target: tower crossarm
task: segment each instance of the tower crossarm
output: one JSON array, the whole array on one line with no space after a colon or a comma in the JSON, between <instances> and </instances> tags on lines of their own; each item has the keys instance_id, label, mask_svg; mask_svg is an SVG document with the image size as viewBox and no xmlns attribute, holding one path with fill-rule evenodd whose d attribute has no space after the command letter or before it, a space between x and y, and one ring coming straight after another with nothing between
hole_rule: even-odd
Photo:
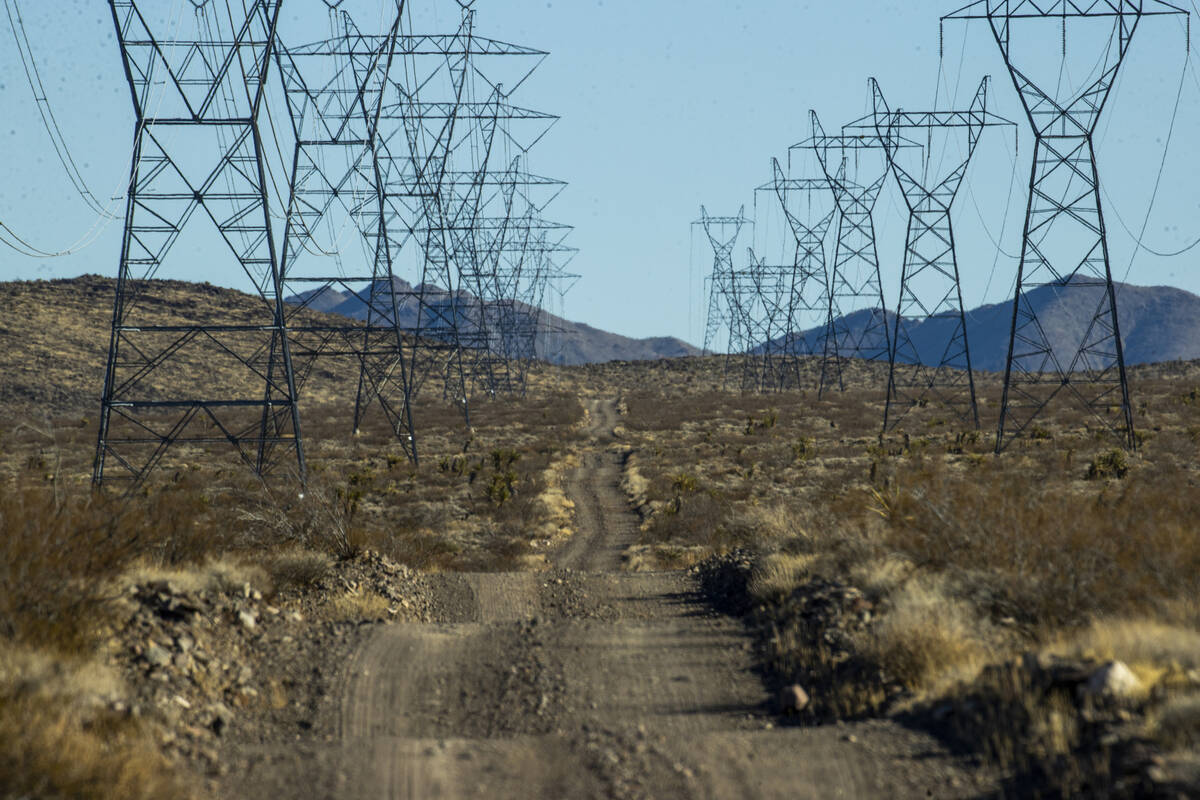
<instances>
[{"instance_id":1,"label":"tower crossarm","mask_svg":"<svg viewBox=\"0 0 1200 800\"><path fill-rule=\"evenodd\" d=\"M1011 0L976 0L941 18L943 22L950 20L990 19L1001 17L1009 19L1066 18L1081 18L1114 17L1130 15L1153 16L1188 14L1185 9L1161 0Z\"/></svg>"},{"instance_id":2,"label":"tower crossarm","mask_svg":"<svg viewBox=\"0 0 1200 800\"><path fill-rule=\"evenodd\" d=\"M1118 72L1141 20L1147 18L1184 15L1190 36L1190 13L1181 7L1159 0L1026 0L979 0L941 18L941 24L951 21L987 20L1034 131L1039 136L1091 136L1110 94ZM1021 35L1015 29L1041 20L1062 25L1063 31L1063 59L1067 57L1067 26L1072 20L1113 20L1113 45L1094 68L1098 77L1070 90L1064 90L1061 84L1056 88L1038 84L1013 58L1012 39Z\"/></svg>"},{"instance_id":3,"label":"tower crossarm","mask_svg":"<svg viewBox=\"0 0 1200 800\"><path fill-rule=\"evenodd\" d=\"M874 113L851 125L864 128L869 124L883 141L889 162L900 183L911 211L949 210L984 130L994 127L1009 127L1016 134L1016 123L986 110L990 78L984 77L969 108L959 110L910 112L890 109L875 78L870 79ZM967 145L962 158L952 163L949 172L944 174L931 174L930 153L926 150L921 174L916 174L900 160L904 149L897 144L907 134L921 135L932 143L934 132L966 131Z\"/></svg>"},{"instance_id":4,"label":"tower crossarm","mask_svg":"<svg viewBox=\"0 0 1200 800\"><path fill-rule=\"evenodd\" d=\"M497 40L476 36L465 38L458 34L404 34L397 38L397 56L517 56L544 57L549 55L548 51L517 45ZM293 48L291 52L296 55L325 55L332 56L343 54L352 49L370 49L380 46L385 37L368 35L355 37L353 43L342 37L316 42Z\"/></svg>"}]
</instances>

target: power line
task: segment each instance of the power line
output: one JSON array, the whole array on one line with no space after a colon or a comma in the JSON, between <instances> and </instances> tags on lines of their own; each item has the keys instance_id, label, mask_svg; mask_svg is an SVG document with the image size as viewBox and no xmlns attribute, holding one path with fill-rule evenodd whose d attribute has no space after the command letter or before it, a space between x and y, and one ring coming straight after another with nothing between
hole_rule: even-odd
<instances>
[{"instance_id":1,"label":"power line","mask_svg":"<svg viewBox=\"0 0 1200 800\"><path fill-rule=\"evenodd\" d=\"M3 0L16 47L22 61L24 71L45 129L57 156L74 188L87 205L99 215L115 219L110 209L99 202L88 186L66 142L65 137L51 107L30 43L18 0Z\"/></svg>"},{"instance_id":2,"label":"power line","mask_svg":"<svg viewBox=\"0 0 1200 800\"><path fill-rule=\"evenodd\" d=\"M1136 246L1122 278L1122 283L1126 281L1136 259L1138 249L1144 249L1157 255L1155 251L1145 246L1143 242L1160 188L1177 120L1187 73L1188 61L1186 61L1181 72L1180 79L1169 128L1152 194L1140 232L1135 238ZM1115 213L1115 206L1109 198L1110 208L1114 208L1114 213L1122 226L1129 232L1128 228L1119 214ZM1198 241L1179 253L1186 252L1200 243Z\"/></svg>"},{"instance_id":3,"label":"power line","mask_svg":"<svg viewBox=\"0 0 1200 800\"><path fill-rule=\"evenodd\" d=\"M1142 240L1146 229L1164 171L1182 95L1183 85L1188 69L1192 69L1192 79L1200 90L1200 80L1197 76L1192 55L1189 50L1188 58L1184 65L1181 81L1172 118L1170 131L1164 147L1163 156L1147 216L1140 235L1136 235L1124 220L1111 196L1104 190L1105 197L1114 215L1125 232L1135 241L1135 256L1138 249L1158 257L1171 258L1183 255L1200 246L1200 237L1181 249L1171 252L1164 252L1146 245ZM1126 276L1132 265L1132 258L1130 266L1126 272ZM1191 5L1196 6L1195 0Z\"/></svg>"}]
</instances>

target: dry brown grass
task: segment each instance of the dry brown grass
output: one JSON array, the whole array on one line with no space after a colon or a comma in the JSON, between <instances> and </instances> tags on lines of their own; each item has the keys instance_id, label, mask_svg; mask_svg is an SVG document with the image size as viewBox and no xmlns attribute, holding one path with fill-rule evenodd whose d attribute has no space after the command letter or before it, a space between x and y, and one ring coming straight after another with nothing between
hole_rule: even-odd
<instances>
[{"instance_id":1,"label":"dry brown grass","mask_svg":"<svg viewBox=\"0 0 1200 800\"><path fill-rule=\"evenodd\" d=\"M290 548L268 555L265 560L263 566L270 579L272 586L276 591L301 590L315 585L329 574L334 566L330 554L297 548Z\"/></svg>"},{"instance_id":2,"label":"dry brown grass","mask_svg":"<svg viewBox=\"0 0 1200 800\"><path fill-rule=\"evenodd\" d=\"M118 705L124 692L113 673L92 663L65 661L22 647L10 646L0 651L0 798L129 798L133 800L170 800L196 797L159 752L150 732Z\"/></svg>"},{"instance_id":3,"label":"dry brown grass","mask_svg":"<svg viewBox=\"0 0 1200 800\"><path fill-rule=\"evenodd\" d=\"M971 679L991 659L997 655L994 644L999 638L971 605L948 596L948 591L935 580L914 578L889 594L885 604L879 608L880 621L858 637L859 651L870 661L879 665L891 676L918 693L927 693L959 680Z\"/></svg>"},{"instance_id":4,"label":"dry brown grass","mask_svg":"<svg viewBox=\"0 0 1200 800\"><path fill-rule=\"evenodd\" d=\"M88 495L63 497L49 487L24 488L9 486L0 491L0 639L16 643L30 643L72 654L89 646L102 619L105 603L104 581L126 565L140 546L142 517L119 513L120 508L100 498Z\"/></svg>"},{"instance_id":5,"label":"dry brown grass","mask_svg":"<svg viewBox=\"0 0 1200 800\"><path fill-rule=\"evenodd\" d=\"M883 377L876 365L858 365L845 393L788 392L760 398L712 390L721 372L699 361L688 382L676 372L648 367L625 394L627 435L650 517L642 541L719 553L741 546L757 554L747 593L755 608L775 608L769 622L753 611L769 675L818 686L817 718L869 714L900 700L905 708L934 707L943 698L981 710L961 732L1008 769L1042 774L1046 786L1081 787L1109 767L1080 755L1097 746L1096 726L1082 720L1074 698L1050 694L1018 665L1023 652L1036 651L1087 663L1122 660L1147 684L1149 704L1182 709L1163 731L1188 730L1200 620L1193 597L1200 596L1200 402L1200 365L1162 365L1132 369L1140 449L1125 455L1094 419L1067 404L1050 407L1027 438L1015 441L1001 456L992 455L998 378L980 375L984 431L966 429L937 404L911 409L897 432L880 437ZM826 645L827 630L799 612L827 586L857 586L871 604L871 621ZM1187 741L1187 734L1163 733L1164 741Z\"/></svg>"},{"instance_id":6,"label":"dry brown grass","mask_svg":"<svg viewBox=\"0 0 1200 800\"><path fill-rule=\"evenodd\" d=\"M747 588L751 596L759 602L776 602L785 597L810 576L816 558L809 554L792 554L775 552L764 556L755 565L754 570Z\"/></svg>"},{"instance_id":7,"label":"dry brown grass","mask_svg":"<svg viewBox=\"0 0 1200 800\"><path fill-rule=\"evenodd\" d=\"M884 546L909 558L922 569L963 574L990 595L990 615L1014 617L1023 624L1047 629L1081 625L1098 616L1147 612L1176 598L1194 596L1200 588L1200 532L1192 522L1200 516L1200 496L1192 490L1186 478L1145 480L1137 477L1093 491L1074 489L1029 472L1015 471L1001 459L977 471L971 479L942 466L899 475L890 489L876 490L874 508L887 522Z\"/></svg>"},{"instance_id":8,"label":"dry brown grass","mask_svg":"<svg viewBox=\"0 0 1200 800\"><path fill-rule=\"evenodd\" d=\"M366 621L387 621L395 612L388 599L373 591L354 588L332 598L329 603L327 615L331 621L361 622Z\"/></svg>"}]
</instances>

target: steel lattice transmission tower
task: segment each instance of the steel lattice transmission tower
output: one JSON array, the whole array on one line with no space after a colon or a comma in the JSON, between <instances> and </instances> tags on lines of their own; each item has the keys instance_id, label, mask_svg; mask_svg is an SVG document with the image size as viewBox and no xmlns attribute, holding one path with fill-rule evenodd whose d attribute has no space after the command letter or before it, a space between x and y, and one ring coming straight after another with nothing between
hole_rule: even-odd
<instances>
[{"instance_id":1,"label":"steel lattice transmission tower","mask_svg":"<svg viewBox=\"0 0 1200 800\"><path fill-rule=\"evenodd\" d=\"M412 413L411 366L407 363L404 333L399 321L400 300L389 239L379 230L384 223L382 146L380 124L388 74L394 63L403 4L400 0L389 32L383 36L362 36L346 13L330 9L337 37L297 48L278 47L277 56L294 143L287 206L282 268L284 289L294 301L288 312L298 383L302 383L318 358L348 356L357 361L360 375L354 405L353 430L358 433L368 408L376 402L411 460L417 461L418 451ZM361 298L366 310L362 324L300 323L299 313L340 289ZM343 231L342 241L332 240L325 251L315 235L322 226ZM365 237L369 247L353 247L358 236Z\"/></svg>"},{"instance_id":2,"label":"steel lattice transmission tower","mask_svg":"<svg viewBox=\"0 0 1200 800\"><path fill-rule=\"evenodd\" d=\"M801 358L813 354L813 345L806 335L807 327L823 325L828 308L823 239L835 214L831 210L818 219L830 192L825 179L788 179L776 159L772 159L773 180L755 189L755 217L759 217L759 193L771 195L767 210L778 205L784 216L793 246L790 260L773 264L750 249L746 266L732 268L721 299L729 314L730 343L725 372L727 377L736 360L741 368L740 388L744 392L769 392L802 387Z\"/></svg>"},{"instance_id":3,"label":"steel lattice transmission tower","mask_svg":"<svg viewBox=\"0 0 1200 800\"><path fill-rule=\"evenodd\" d=\"M795 275L790 327L787 333L786 352L798 356L812 356L824 352L819 340L811 341L804 334L808 329L822 328L828 324L829 294L825 241L837 212L835 207L822 214L826 207L817 200L830 198L830 184L826 178L788 178L776 158L772 160L773 181L759 189L773 192L780 205L795 243L794 258ZM802 209L793 202L796 196L803 197Z\"/></svg>"},{"instance_id":4,"label":"steel lattice transmission tower","mask_svg":"<svg viewBox=\"0 0 1200 800\"><path fill-rule=\"evenodd\" d=\"M713 345L722 330L728 330L732 318L726 301L732 292L731 279L733 271L733 252L743 227L751 221L745 217L745 207L740 208L736 216L712 217L702 205L700 219L692 224L702 228L714 252L712 273L706 278L708 301L703 348L703 354L711 354Z\"/></svg>"},{"instance_id":5,"label":"steel lattice transmission tower","mask_svg":"<svg viewBox=\"0 0 1200 800\"><path fill-rule=\"evenodd\" d=\"M885 432L897 426L909 410L933 398L969 425L979 428L979 415L952 221L952 208L984 130L994 126L1016 126L1011 122L986 111L989 78L984 77L970 106L963 110L891 111L876 80L872 78L873 113L864 124L882 139L909 213L903 268L891 342L888 391L883 426ZM914 150L895 146L907 136L926 141L916 160L903 158ZM914 324L924 329L915 341L913 337ZM950 140L965 135L954 149ZM936 150L942 154L935 164Z\"/></svg>"},{"instance_id":6,"label":"steel lattice transmission tower","mask_svg":"<svg viewBox=\"0 0 1200 800\"><path fill-rule=\"evenodd\" d=\"M829 274L829 306L823 343L820 395L833 385L844 390L843 365L846 358L857 358L882 361L890 354L890 342L873 218L873 210L888 174L888 163L883 139L875 134L826 134L815 111L810 113L813 133L810 139L795 145L791 149L811 149L815 153L831 189L839 214L837 237L833 267Z\"/></svg>"},{"instance_id":7,"label":"steel lattice transmission tower","mask_svg":"<svg viewBox=\"0 0 1200 800\"><path fill-rule=\"evenodd\" d=\"M142 480L173 444L230 443L261 475L287 458L304 475L304 454L281 287L279 260L270 215L260 118L276 39L281 0L192 2L193 17L181 12L178 32L167 30L154 0L110 0L109 4L136 117L133 155L94 470L94 482L109 480L114 463L123 477ZM210 270L224 260L244 271L262 301L253 313L213 318L170 306L169 287L153 278L188 257L177 245L184 233L197 233L201 227L224 248L211 251ZM172 314L167 325L154 312Z\"/></svg>"},{"instance_id":8,"label":"steel lattice transmission tower","mask_svg":"<svg viewBox=\"0 0 1200 800\"><path fill-rule=\"evenodd\" d=\"M725 370L727 378L734 359L741 362L740 390L744 392L766 392L798 386L800 380L798 359L789 349L789 338L794 326L797 270L794 265L775 265L757 257L751 248L746 266L732 269L728 277L726 302L730 317L730 338Z\"/></svg>"},{"instance_id":9,"label":"steel lattice transmission tower","mask_svg":"<svg viewBox=\"0 0 1200 800\"><path fill-rule=\"evenodd\" d=\"M525 209L520 204L534 186L562 187L562 182L529 175L514 166L525 162L505 157L508 142L531 146L558 117L513 106L508 99L548 53L477 36L471 3L462 3L462 20L457 32L450 35L402 35L396 53L403 66L393 76L383 118L398 123L394 134L384 137L386 233L395 251L415 255L416 273L405 294L402 315L411 341L414 395L431 375L441 374L444 396L460 402L468 421L471 389L490 392L518 385L523 389L524 372L491 352L510 336L495 325L507 325L512 316L489 301L506 304L510 298L500 296L515 286L511 261ZM501 70L499 62L529 62L534 66L515 68L507 93L490 73ZM513 132L516 125L535 127L541 133L525 136Z\"/></svg>"},{"instance_id":10,"label":"steel lattice transmission tower","mask_svg":"<svg viewBox=\"0 0 1200 800\"><path fill-rule=\"evenodd\" d=\"M997 452L1021 434L1062 391L1072 395L1128 447L1135 447L1133 419L1101 197L1094 138L1097 126L1142 17L1188 14L1183 9L1157 0L1094 0L1085 4L1068 0L978 0L948 15L941 20L986 20L999 47L1034 134L1035 145L997 440ZM1077 344L1056 347L1042 326L1030 293L1046 286L1061 298L1069 297L1092 310L1077 322ZM1038 58L1046 58L1046 38L1062 27L1062 60L1052 72L1040 76L1033 71ZM1098 48L1079 59L1078 70L1068 69L1068 42L1077 36ZM1071 86L1060 75L1086 74L1085 83Z\"/></svg>"}]
</instances>

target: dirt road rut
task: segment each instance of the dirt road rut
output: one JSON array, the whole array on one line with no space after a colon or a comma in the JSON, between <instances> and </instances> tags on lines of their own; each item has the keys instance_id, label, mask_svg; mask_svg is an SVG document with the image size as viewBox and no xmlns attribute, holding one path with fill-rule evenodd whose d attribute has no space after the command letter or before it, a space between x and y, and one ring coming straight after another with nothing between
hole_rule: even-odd
<instances>
[{"instance_id":1,"label":"dirt road rut","mask_svg":"<svg viewBox=\"0 0 1200 800\"><path fill-rule=\"evenodd\" d=\"M252 783L260 793L274 784L276 797L294 794L300 784L308 797L367 798L907 798L976 796L966 771L928 738L886 721L814 729L778 728L768 712L749 641L736 621L709 612L687 573L621 573L620 553L636 536L636 521L619 491L622 455L612 432L617 420L614 404L596 401L590 405L591 441L567 486L576 506L576 534L558 555L552 573L459 575L446 578L444 619L432 624L399 624L379 628L343 670L335 731L327 745L266 759Z\"/></svg>"}]
</instances>

